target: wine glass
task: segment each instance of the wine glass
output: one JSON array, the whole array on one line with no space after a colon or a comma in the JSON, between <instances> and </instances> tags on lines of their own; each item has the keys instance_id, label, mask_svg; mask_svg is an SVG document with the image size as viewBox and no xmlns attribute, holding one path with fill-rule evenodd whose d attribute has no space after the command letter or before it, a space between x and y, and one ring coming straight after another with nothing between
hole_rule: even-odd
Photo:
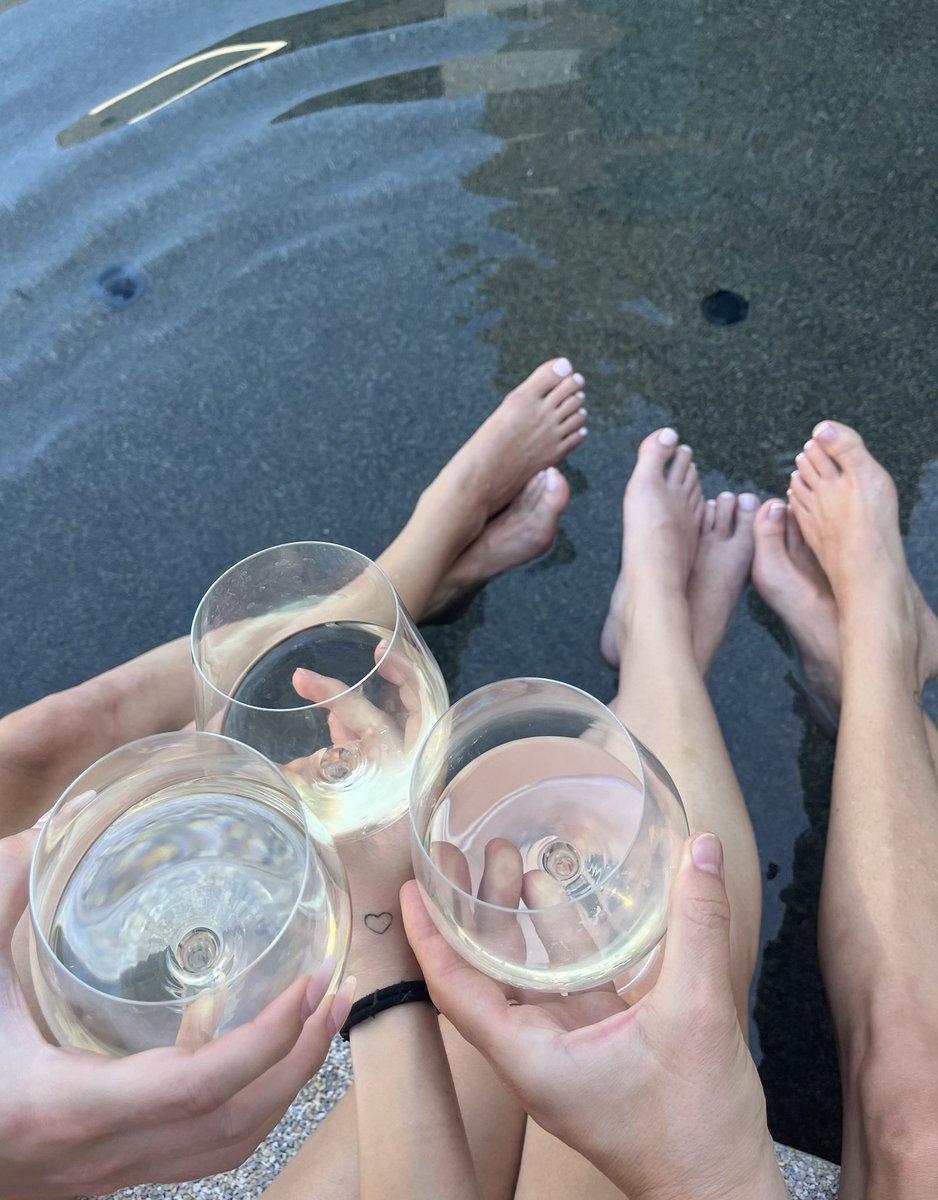
<instances>
[{"instance_id":1,"label":"wine glass","mask_svg":"<svg viewBox=\"0 0 938 1200\"><path fill-rule=\"evenodd\" d=\"M381 568L347 546L305 541L265 549L232 566L209 589L195 613L190 640L196 677L196 723L199 728L223 733L255 747L286 771L308 807L338 841L366 836L396 821L407 809L407 789L412 760L426 732L446 708L448 697L439 668Z\"/></svg>"},{"instance_id":2,"label":"wine glass","mask_svg":"<svg viewBox=\"0 0 938 1200\"><path fill-rule=\"evenodd\" d=\"M32 976L41 1010L60 1043L116 1056L176 1043L194 1047L253 1018L298 978L321 968L331 972L330 991L338 987L350 936L350 905L345 873L328 832L308 819L298 796L283 774L254 749L215 734L187 731L150 736L123 746L93 764L65 791L45 821L34 850L29 883Z\"/></svg>"},{"instance_id":3,"label":"wine glass","mask_svg":"<svg viewBox=\"0 0 938 1200\"><path fill-rule=\"evenodd\" d=\"M649 966L666 931L670 887L689 827L675 786L658 760L627 731L605 705L577 688L548 679L510 679L486 686L456 702L429 733L415 761L411 786L414 868L433 920L454 949L483 972L513 987L553 992L583 991L615 979L617 988L633 986Z\"/></svg>"}]
</instances>

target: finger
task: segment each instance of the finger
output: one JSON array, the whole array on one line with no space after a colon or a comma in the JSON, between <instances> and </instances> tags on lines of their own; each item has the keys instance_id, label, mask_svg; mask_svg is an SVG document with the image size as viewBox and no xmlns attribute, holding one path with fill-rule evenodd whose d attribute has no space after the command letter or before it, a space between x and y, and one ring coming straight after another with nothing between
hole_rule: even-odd
<instances>
[{"instance_id":1,"label":"finger","mask_svg":"<svg viewBox=\"0 0 938 1200\"><path fill-rule=\"evenodd\" d=\"M730 968L730 908L722 876L723 856L721 843L714 834L699 833L687 840L678 872L673 883L670 903L666 951L657 985L649 997L678 1009L686 1009L692 996L702 996L710 1004L720 1002L734 1006Z\"/></svg>"},{"instance_id":2,"label":"finger","mask_svg":"<svg viewBox=\"0 0 938 1200\"><path fill-rule=\"evenodd\" d=\"M345 1022L354 994L355 978L345 980L336 997L325 997L307 1021L290 1054L216 1110L199 1117L173 1119L156 1128L125 1128L111 1141L112 1157L122 1162L122 1177L111 1183L112 1189L145 1177L155 1182L173 1182L197 1178L234 1168L244 1161L279 1121L301 1088L322 1065L336 1029Z\"/></svg>"},{"instance_id":3,"label":"finger","mask_svg":"<svg viewBox=\"0 0 938 1200\"><path fill-rule=\"evenodd\" d=\"M376 648L375 655L378 671L381 676L398 688L399 699L405 713L403 746L406 752L412 749L423 731L423 718L422 691L415 667L404 655L397 651L389 650L387 641L382 641Z\"/></svg>"},{"instance_id":4,"label":"finger","mask_svg":"<svg viewBox=\"0 0 938 1200\"><path fill-rule=\"evenodd\" d=\"M304 978L295 982L253 1020L193 1051L178 1047L157 1049L106 1062L101 1069L96 1101L103 1120L110 1120L119 1128L126 1124L129 1112L148 1122L203 1115L216 1109L290 1053L302 1033L307 1012L307 988L315 987L320 993L313 997L318 1007L329 980L313 981Z\"/></svg>"},{"instance_id":5,"label":"finger","mask_svg":"<svg viewBox=\"0 0 938 1200\"><path fill-rule=\"evenodd\" d=\"M313 702L319 703L331 713L329 729L333 729L333 717L342 723L342 740L349 741L372 730L386 727L388 720L387 714L367 699L359 689L351 689L343 682L303 668L297 668L292 678L294 688L305 700L317 695L322 696L325 691L331 690L331 694Z\"/></svg>"},{"instance_id":6,"label":"finger","mask_svg":"<svg viewBox=\"0 0 938 1200\"><path fill-rule=\"evenodd\" d=\"M512 1009L498 984L472 967L455 953L435 925L428 911L419 886L415 881L407 881L400 892L402 915L408 939L420 966L435 1004L467 1040L485 1054L496 1060L510 1056L517 1049Z\"/></svg>"},{"instance_id":7,"label":"finger","mask_svg":"<svg viewBox=\"0 0 938 1200\"><path fill-rule=\"evenodd\" d=\"M524 870L522 857L516 846L508 840L496 838L486 844L484 852L484 864L477 897L483 904L475 906L478 938L489 955L509 963L524 963L526 959L524 932L518 910L520 905Z\"/></svg>"},{"instance_id":8,"label":"finger","mask_svg":"<svg viewBox=\"0 0 938 1200\"><path fill-rule=\"evenodd\" d=\"M0 947L4 956L8 954L14 931L28 904L28 883L31 858L38 836L38 830L34 828L0 840Z\"/></svg>"},{"instance_id":9,"label":"finger","mask_svg":"<svg viewBox=\"0 0 938 1200\"><path fill-rule=\"evenodd\" d=\"M342 697L348 690L348 685L341 680L324 675L306 668L297 668L292 677L293 688L301 698L322 706L329 713L328 725L333 744L338 745L354 740L357 732L343 721L341 715Z\"/></svg>"},{"instance_id":10,"label":"finger","mask_svg":"<svg viewBox=\"0 0 938 1200\"><path fill-rule=\"evenodd\" d=\"M177 1047L194 1050L211 1040L217 1032L222 1020L227 996L227 989L223 977L215 987L202 992L191 1001L184 1010L175 1043Z\"/></svg>"},{"instance_id":11,"label":"finger","mask_svg":"<svg viewBox=\"0 0 938 1200\"><path fill-rule=\"evenodd\" d=\"M555 967L582 965L597 954L597 944L583 923L589 919L585 908L579 903L572 901L565 888L544 870L532 870L524 874L522 897L531 914L532 923L544 947L549 965ZM539 909L547 910L539 913Z\"/></svg>"}]
</instances>

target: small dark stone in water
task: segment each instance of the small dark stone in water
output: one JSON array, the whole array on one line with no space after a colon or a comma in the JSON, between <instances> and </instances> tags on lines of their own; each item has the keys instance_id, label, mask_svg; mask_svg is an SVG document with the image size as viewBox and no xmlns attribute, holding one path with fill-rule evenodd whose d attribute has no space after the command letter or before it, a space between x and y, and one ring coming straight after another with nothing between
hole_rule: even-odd
<instances>
[{"instance_id":1,"label":"small dark stone in water","mask_svg":"<svg viewBox=\"0 0 938 1200\"><path fill-rule=\"evenodd\" d=\"M92 296L113 308L122 308L136 301L146 290L147 278L142 269L129 260L122 260L106 267L100 271L91 285Z\"/></svg>"},{"instance_id":2,"label":"small dark stone in water","mask_svg":"<svg viewBox=\"0 0 938 1200\"><path fill-rule=\"evenodd\" d=\"M701 302L704 315L709 322L718 325L730 325L745 319L748 312L749 304L748 300L739 294L728 290L721 289L705 297Z\"/></svg>"}]
</instances>

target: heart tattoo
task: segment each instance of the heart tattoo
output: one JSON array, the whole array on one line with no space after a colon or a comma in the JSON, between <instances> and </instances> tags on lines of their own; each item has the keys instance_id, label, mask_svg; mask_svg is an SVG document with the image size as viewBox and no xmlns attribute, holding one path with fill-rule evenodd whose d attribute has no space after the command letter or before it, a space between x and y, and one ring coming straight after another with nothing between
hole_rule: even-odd
<instances>
[{"instance_id":1,"label":"heart tattoo","mask_svg":"<svg viewBox=\"0 0 938 1200\"><path fill-rule=\"evenodd\" d=\"M364 918L364 923L369 930L377 934L382 935L387 932L391 925L393 920L392 914L387 911L379 913L367 913Z\"/></svg>"}]
</instances>

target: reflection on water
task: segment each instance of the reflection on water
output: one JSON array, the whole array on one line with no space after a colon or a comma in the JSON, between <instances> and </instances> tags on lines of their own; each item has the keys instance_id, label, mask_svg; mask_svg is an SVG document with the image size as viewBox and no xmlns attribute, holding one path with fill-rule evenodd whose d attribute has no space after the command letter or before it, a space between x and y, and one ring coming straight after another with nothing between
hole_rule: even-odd
<instances>
[{"instance_id":1,"label":"reflection on water","mask_svg":"<svg viewBox=\"0 0 938 1200\"><path fill-rule=\"evenodd\" d=\"M410 24L499 12L521 20L540 16L556 5L544 2L520 3L515 0L408 0L382 5L366 0L353 0L242 31L238 41L217 45L182 60L145 81L100 104L58 134L58 144L65 149L122 126L135 124L229 73L282 52L295 51L385 30L399 30ZM530 53L480 57L409 72L397 72L308 99L276 118L276 122L348 104L393 103L439 96L453 97L545 87L576 77L577 50L548 50ZM265 36L265 41L240 40Z\"/></svg>"}]
</instances>

